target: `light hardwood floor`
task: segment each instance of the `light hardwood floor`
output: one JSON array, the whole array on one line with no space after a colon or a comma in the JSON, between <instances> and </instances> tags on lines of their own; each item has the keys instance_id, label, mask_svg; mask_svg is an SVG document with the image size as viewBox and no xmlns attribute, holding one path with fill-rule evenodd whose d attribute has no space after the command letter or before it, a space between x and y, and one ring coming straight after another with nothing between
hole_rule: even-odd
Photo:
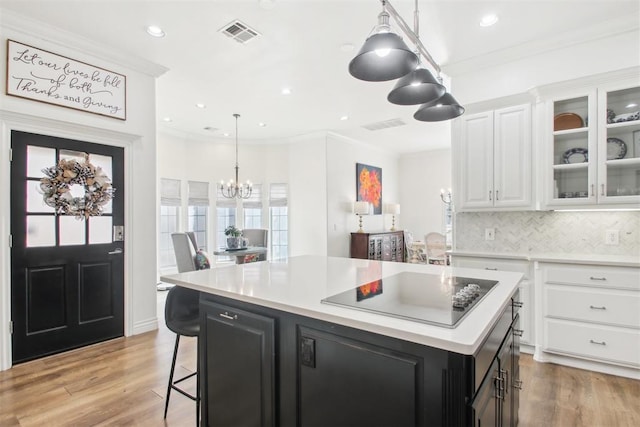
<instances>
[{"instance_id":1,"label":"light hardwood floor","mask_svg":"<svg viewBox=\"0 0 640 427\"><path fill-rule=\"evenodd\" d=\"M159 330L128 338L123 338L18 365L9 370L0 372L0 426L80 426L195 426L195 404L177 393L172 393L167 421L163 420L164 398L175 336L167 330L162 322ZM520 406L520 426L556 426L560 427L581 426L607 427L640 426L640 381L616 377L550 364L541 364L524 354L521 360L521 378L524 382ZM195 369L195 339L182 338L176 375L185 374ZM159 299L159 308L163 306L162 295Z\"/></svg>"}]
</instances>

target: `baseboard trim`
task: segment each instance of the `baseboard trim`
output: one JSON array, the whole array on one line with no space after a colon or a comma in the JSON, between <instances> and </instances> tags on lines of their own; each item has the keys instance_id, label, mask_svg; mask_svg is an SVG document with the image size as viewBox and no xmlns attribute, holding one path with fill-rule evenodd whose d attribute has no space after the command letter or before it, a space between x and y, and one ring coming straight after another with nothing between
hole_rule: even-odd
<instances>
[{"instance_id":1,"label":"baseboard trim","mask_svg":"<svg viewBox=\"0 0 640 427\"><path fill-rule=\"evenodd\" d=\"M158 329L158 318L153 318L142 321L134 323L131 333L132 336L151 331Z\"/></svg>"},{"instance_id":2,"label":"baseboard trim","mask_svg":"<svg viewBox=\"0 0 640 427\"><path fill-rule=\"evenodd\" d=\"M543 363L554 363L560 365L611 375L640 380L640 369L631 367L628 367L582 359L577 357L568 356L541 351L536 351L533 357L535 361Z\"/></svg>"}]
</instances>

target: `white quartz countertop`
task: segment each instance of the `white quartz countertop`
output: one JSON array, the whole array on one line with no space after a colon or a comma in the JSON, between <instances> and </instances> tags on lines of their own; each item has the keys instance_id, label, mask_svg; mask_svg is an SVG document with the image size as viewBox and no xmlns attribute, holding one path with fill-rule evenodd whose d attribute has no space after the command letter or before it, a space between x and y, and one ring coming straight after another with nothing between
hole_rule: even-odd
<instances>
[{"instance_id":1,"label":"white quartz countertop","mask_svg":"<svg viewBox=\"0 0 640 427\"><path fill-rule=\"evenodd\" d=\"M160 277L162 281L190 288L203 292L330 322L404 340L463 354L474 354L484 340L502 311L508 304L522 277L521 273L491 271L443 266L413 264L320 256L299 256L280 261L241 264ZM413 272L434 274L442 276L442 286L448 286L445 278L455 276L492 280L500 282L452 329L338 306L321 303L322 299L401 272Z\"/></svg>"},{"instance_id":2,"label":"white quartz countertop","mask_svg":"<svg viewBox=\"0 0 640 427\"><path fill-rule=\"evenodd\" d=\"M634 255L613 255L591 254L546 253L514 253L492 252L481 252L462 250L456 250L448 252L454 257L459 256L501 259L511 259L531 261L596 265L624 266L629 267L640 267L640 254Z\"/></svg>"}]
</instances>

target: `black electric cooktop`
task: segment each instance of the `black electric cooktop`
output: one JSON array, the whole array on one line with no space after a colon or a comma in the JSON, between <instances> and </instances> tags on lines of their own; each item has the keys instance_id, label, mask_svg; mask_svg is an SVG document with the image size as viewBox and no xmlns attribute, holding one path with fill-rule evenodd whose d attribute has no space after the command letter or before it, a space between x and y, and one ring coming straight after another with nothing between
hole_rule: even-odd
<instances>
[{"instance_id":1,"label":"black electric cooktop","mask_svg":"<svg viewBox=\"0 0 640 427\"><path fill-rule=\"evenodd\" d=\"M323 299L322 303L336 305L419 322L450 328L454 328L484 297L498 282L497 281L454 276L447 276L410 272L404 272L386 278L367 283L350 290Z\"/></svg>"}]
</instances>

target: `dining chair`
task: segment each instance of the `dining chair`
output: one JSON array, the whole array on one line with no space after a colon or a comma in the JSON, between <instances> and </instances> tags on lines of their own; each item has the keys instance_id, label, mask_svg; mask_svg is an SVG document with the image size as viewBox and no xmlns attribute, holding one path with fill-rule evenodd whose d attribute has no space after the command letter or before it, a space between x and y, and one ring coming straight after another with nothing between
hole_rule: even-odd
<instances>
[{"instance_id":1,"label":"dining chair","mask_svg":"<svg viewBox=\"0 0 640 427\"><path fill-rule=\"evenodd\" d=\"M248 246L268 248L268 229L244 229L242 232L242 236L248 240ZM265 253L263 254L253 255L249 255L245 258L245 262L258 261L265 261L267 258L267 254ZM252 256L252 259L248 260L246 259Z\"/></svg>"},{"instance_id":2,"label":"dining chair","mask_svg":"<svg viewBox=\"0 0 640 427\"><path fill-rule=\"evenodd\" d=\"M405 230L404 233L404 240L407 253L406 262L413 263L426 263L427 261L426 255L421 245L416 245L412 233Z\"/></svg>"},{"instance_id":3,"label":"dining chair","mask_svg":"<svg viewBox=\"0 0 640 427\"><path fill-rule=\"evenodd\" d=\"M176 265L179 273L191 271L196 271L195 257L197 252L197 245L194 233L186 232L171 233L171 235L176 261Z\"/></svg>"}]
</instances>

